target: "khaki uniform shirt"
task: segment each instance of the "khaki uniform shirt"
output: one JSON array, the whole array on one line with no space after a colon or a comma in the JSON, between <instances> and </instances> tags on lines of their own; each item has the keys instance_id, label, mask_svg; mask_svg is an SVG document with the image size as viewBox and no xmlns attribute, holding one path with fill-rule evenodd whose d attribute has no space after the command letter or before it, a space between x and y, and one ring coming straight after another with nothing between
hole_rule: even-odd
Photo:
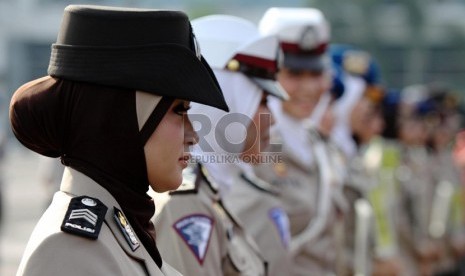
<instances>
[{"instance_id":1,"label":"khaki uniform shirt","mask_svg":"<svg viewBox=\"0 0 465 276\"><path fill-rule=\"evenodd\" d=\"M20 264L17 275L37 276L52 275L115 275L125 276L130 275L181 275L164 261L161 270L156 264L128 224L124 228L120 227L114 216L116 212L114 208L121 210L121 208L114 198L102 187L86 176L70 168L66 168L60 190L55 194L51 204L39 221L31 236ZM91 239L74 234L65 233L60 228L65 218L68 218L67 210L72 198L85 195L91 198L90 202L95 203L94 199L100 200L108 209L105 214L98 218L103 220L97 239ZM73 210L82 212L71 212L70 218L74 216L86 217L91 220L97 216L85 209ZM125 234L133 234L128 236L133 240L125 239Z\"/></svg>"},{"instance_id":2,"label":"khaki uniform shirt","mask_svg":"<svg viewBox=\"0 0 465 276\"><path fill-rule=\"evenodd\" d=\"M215 276L220 275L245 275L256 276L265 275L266 264L260 254L257 246L251 237L247 235L239 222L223 204L218 190L215 184L207 175L205 169L199 168L194 178L195 185L183 184L185 187L175 192L170 193L170 197L164 206L156 206L162 210L155 218L155 224L157 231L157 245L165 259L178 270L187 275Z\"/></svg>"},{"instance_id":3,"label":"khaki uniform shirt","mask_svg":"<svg viewBox=\"0 0 465 276\"><path fill-rule=\"evenodd\" d=\"M242 174L237 176L237 180L225 196L225 204L240 220L243 224L247 232L250 233L258 245L264 258L268 264L268 275L289 275L291 268L291 256L288 248L290 240L289 220L276 193L275 188L268 183L256 177L250 178Z\"/></svg>"},{"instance_id":4,"label":"khaki uniform shirt","mask_svg":"<svg viewBox=\"0 0 465 276\"><path fill-rule=\"evenodd\" d=\"M308 168L304 166L299 162L286 150L286 146L284 145L281 155L280 163L268 163L257 166L255 171L258 176L272 184L279 192L279 199L289 217L291 233L292 238L295 238L312 226L316 219L318 210L320 186L320 173L315 161L315 166ZM297 251L293 252L292 269L290 275L330 275L335 273L336 267L335 263L337 258L335 233L333 232L336 219L336 214L334 204L332 204L325 220L325 224L318 234L312 240L292 242L293 246L298 247ZM319 139L314 135L309 135L310 139Z\"/></svg>"},{"instance_id":5,"label":"khaki uniform shirt","mask_svg":"<svg viewBox=\"0 0 465 276\"><path fill-rule=\"evenodd\" d=\"M436 222L441 226L439 230L445 230L444 232L440 231L437 231L438 237L441 233L445 236L453 243L455 238L460 239L464 239L465 227L463 204L463 189L460 177L460 173L458 167L454 162L451 151L447 149L443 149L433 155L432 169L435 170L433 174L438 184L442 185L442 187L436 187L435 197L438 205L446 205L450 207L447 209L437 210L436 220L442 217L442 219ZM439 195L443 194L442 199Z\"/></svg>"},{"instance_id":6,"label":"khaki uniform shirt","mask_svg":"<svg viewBox=\"0 0 465 276\"><path fill-rule=\"evenodd\" d=\"M431 167L437 184L434 193L432 205L432 212L429 233L441 247L444 253L435 268L438 271L443 271L452 270L456 261L456 257L451 249L463 246L465 239L465 231L463 203L463 190L460 178L460 174L457 166L454 162L451 150L447 148L435 152L432 156L432 163Z\"/></svg>"},{"instance_id":7,"label":"khaki uniform shirt","mask_svg":"<svg viewBox=\"0 0 465 276\"><path fill-rule=\"evenodd\" d=\"M368 173L365 166L362 153L360 152L348 162L348 172L344 190L345 196L349 203L350 208L344 219L345 239L345 255L344 259L346 263L343 275L353 275L357 272L366 275L371 275L372 267L372 258L374 254L374 229L373 212L368 200L369 189L373 186L373 179ZM371 210L365 214L357 209L357 204L362 201L368 203L366 211Z\"/></svg>"},{"instance_id":8,"label":"khaki uniform shirt","mask_svg":"<svg viewBox=\"0 0 465 276\"><path fill-rule=\"evenodd\" d=\"M429 228L431 220L432 208L434 197L434 193L436 184L434 179L430 161L430 156L426 149L422 147L407 147L403 149L403 158L399 173L399 177L401 201L403 211L402 223L399 223L401 234L407 243L412 247L411 250L416 251L432 240L429 234Z\"/></svg>"}]
</instances>

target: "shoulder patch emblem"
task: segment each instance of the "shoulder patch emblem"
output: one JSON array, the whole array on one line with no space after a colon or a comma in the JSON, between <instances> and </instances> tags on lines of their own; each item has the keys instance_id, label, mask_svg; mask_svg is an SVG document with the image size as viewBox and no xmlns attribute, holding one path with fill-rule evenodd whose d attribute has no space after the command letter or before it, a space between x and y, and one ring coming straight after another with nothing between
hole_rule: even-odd
<instances>
[{"instance_id":1,"label":"shoulder patch emblem","mask_svg":"<svg viewBox=\"0 0 465 276\"><path fill-rule=\"evenodd\" d=\"M140 242L138 240L134 231L130 225L122 211L115 207L114 208L114 214L113 216L116 222L119 227L125 238L132 250L133 251L134 251L140 246Z\"/></svg>"},{"instance_id":2,"label":"shoulder patch emblem","mask_svg":"<svg viewBox=\"0 0 465 276\"><path fill-rule=\"evenodd\" d=\"M205 215L199 214L194 214L182 218L173 224L173 227L192 252L200 264L202 265L207 252L213 228L214 223L213 219Z\"/></svg>"},{"instance_id":3,"label":"shoulder patch emblem","mask_svg":"<svg viewBox=\"0 0 465 276\"><path fill-rule=\"evenodd\" d=\"M290 232L290 225L289 220L287 215L283 209L278 207L276 207L269 210L268 214L270 218L273 222L279 234L282 244L284 248L288 248L290 241L291 237Z\"/></svg>"},{"instance_id":4,"label":"shoulder patch emblem","mask_svg":"<svg viewBox=\"0 0 465 276\"><path fill-rule=\"evenodd\" d=\"M100 200L86 196L81 196L72 198L69 204L65 217L61 226L61 231L92 239L97 239L108 208L100 201Z\"/></svg>"}]
</instances>

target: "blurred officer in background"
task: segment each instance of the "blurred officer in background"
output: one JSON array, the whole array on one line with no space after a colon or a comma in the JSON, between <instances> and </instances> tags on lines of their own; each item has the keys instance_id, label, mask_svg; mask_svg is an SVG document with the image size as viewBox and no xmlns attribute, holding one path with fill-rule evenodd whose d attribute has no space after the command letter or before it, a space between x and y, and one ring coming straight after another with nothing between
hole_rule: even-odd
<instances>
[{"instance_id":1,"label":"blurred officer in background","mask_svg":"<svg viewBox=\"0 0 465 276\"><path fill-rule=\"evenodd\" d=\"M289 237L288 218L282 209L272 186L256 177L253 173L252 166L259 161L261 152L269 142L269 127L274 122L267 106L267 98L270 94L280 101L288 97L276 81L275 75L278 70L279 46L276 36L261 36L257 27L247 20L231 16L221 15L212 15L193 20L192 24L204 54L214 71L221 86L230 109L230 114L198 105L193 105L189 114L192 121L200 123L199 135L206 140L195 148L195 158L200 164L195 165L186 173L185 178L191 180L191 185L170 194L169 200L155 219L157 230L157 243L164 257L178 270L188 275L287 275L290 269L290 257L288 249Z\"/></svg>"},{"instance_id":2,"label":"blurred officer in background","mask_svg":"<svg viewBox=\"0 0 465 276\"><path fill-rule=\"evenodd\" d=\"M433 109L428 116L428 124L431 129L429 145L431 152L431 170L432 168L435 184L435 189L432 204L432 212L428 231L431 237L439 242L442 250L441 258L434 269L436 274L448 275L444 273L454 273L459 274L459 267L458 263L465 253L465 227L464 223L462 197L463 189L460 180L460 173L457 164L454 162L452 152L453 140L456 134L459 130L461 119L458 111L458 98L450 90L443 86L436 84L428 84L429 102Z\"/></svg>"},{"instance_id":3,"label":"blurred officer in background","mask_svg":"<svg viewBox=\"0 0 465 276\"><path fill-rule=\"evenodd\" d=\"M278 35L284 55L284 66L278 75L279 82L290 95L290 100L286 102L270 101L270 108L276 116L276 125L272 132L272 146L271 151L281 157L280 162L264 164L256 169L257 174L267 180L280 190L280 197L290 218L292 239L291 248L293 255L293 269L289 275L333 275L336 271L336 246L332 231L336 215L331 195L332 186L336 180L331 167L325 142L317 128L309 124L311 116L324 93L331 89L331 63L326 51L330 37L330 32L328 23L321 11L311 8L271 8L265 13L260 22L260 29L263 34L274 34Z\"/></svg>"},{"instance_id":4,"label":"blurred officer in background","mask_svg":"<svg viewBox=\"0 0 465 276\"><path fill-rule=\"evenodd\" d=\"M449 90L444 86L433 83L427 85L428 93L427 103L432 107L426 116L426 121L428 128L429 140L427 145L430 159L429 166L433 174L433 200L430 205L431 211L428 232L431 238L438 245L440 252L439 258L433 268L434 275L449 275L449 273L459 273L459 269L458 262L465 249L464 223L463 216L462 195L463 189L460 183L460 175L459 168L453 159L452 152L453 140L460 127L461 120L458 110L458 98Z\"/></svg>"},{"instance_id":5,"label":"blurred officer in background","mask_svg":"<svg viewBox=\"0 0 465 276\"><path fill-rule=\"evenodd\" d=\"M435 110L429 99L429 91L425 85L413 85L404 88L401 93L398 115L398 134L401 150L401 161L398 173L399 183L400 208L399 217L399 234L402 239L403 251L413 260L413 267L418 275L431 275L440 256L440 243L431 236L429 231L431 223L436 224L440 221L432 222L435 195L436 183L431 163L432 158L428 148L428 142L432 131L430 114Z\"/></svg>"},{"instance_id":6,"label":"blurred officer in background","mask_svg":"<svg viewBox=\"0 0 465 276\"><path fill-rule=\"evenodd\" d=\"M347 267L348 273L371 274L375 275L387 273L389 275L400 275L402 268L398 254L394 220L395 194L394 169L391 163L395 152L379 137L385 125L382 113L382 102L384 98L384 90L381 84L379 69L373 57L367 52L349 45L339 45L335 44L331 46L332 60L341 66L347 74L346 81L346 93L336 107L336 112L338 120L333 136L334 141L340 145L341 149L345 152L348 164L348 176L345 188L345 193L351 205L351 212L346 218L346 225Z\"/></svg>"},{"instance_id":7,"label":"blurred officer in background","mask_svg":"<svg viewBox=\"0 0 465 276\"><path fill-rule=\"evenodd\" d=\"M329 199L327 200L329 209L328 214L321 212L313 222L315 228L319 221L321 225L325 225L321 221L326 221L330 228L322 232L318 240L330 240L329 246L333 247L336 252L336 256L334 260L334 270L337 275L344 275L344 269L345 258L344 251L345 239L344 218L348 213L350 209L349 203L344 195L344 183L347 176L347 165L345 157L340 149L330 138L335 122L334 108L337 102L342 96L345 90L344 77L344 72L338 65L333 63L331 71L333 78L332 86L329 92L322 95L320 101L310 119L311 133L317 132L318 139L313 144L315 155L319 160L317 160L320 177L319 186L319 199L321 207L324 196L324 187L327 186ZM312 246L310 242L308 246Z\"/></svg>"},{"instance_id":8,"label":"blurred officer in background","mask_svg":"<svg viewBox=\"0 0 465 276\"><path fill-rule=\"evenodd\" d=\"M347 165L347 173L344 185L344 194L349 205L349 210L345 217L345 235L344 239L346 243L344 261L346 262L343 269L344 275L351 275L357 273L364 275L371 271L371 260L367 251L371 224L371 209L366 199L366 180L363 173L363 166L361 161L347 154L347 148L355 143L352 137L352 130L349 123L350 114L355 103L350 103L360 100L356 98L361 97L364 88L364 84L362 80L346 73L344 77L344 81L345 89L344 94L335 105L335 114L336 120L334 128L331 135L331 138L343 154L345 160ZM362 215L356 214L363 212L357 209L368 209ZM354 173L354 167L358 169L360 176ZM356 235L356 226L358 230L361 234ZM357 201L363 203L356 205ZM336 132L338 137L334 138Z\"/></svg>"},{"instance_id":9,"label":"blurred officer in background","mask_svg":"<svg viewBox=\"0 0 465 276\"><path fill-rule=\"evenodd\" d=\"M453 158L459 172L459 184L454 193L452 203L452 209L450 214L451 222L450 239L453 244L457 244L462 245L462 240L461 242L459 237L458 240L460 241L454 242L457 236L462 236L465 231L465 192L464 169L465 165L464 142L464 137L465 132L461 131L455 135L455 140L453 146ZM456 250L454 245L452 252L457 256L459 269L462 274L465 270L465 252L463 252L459 246Z\"/></svg>"}]
</instances>

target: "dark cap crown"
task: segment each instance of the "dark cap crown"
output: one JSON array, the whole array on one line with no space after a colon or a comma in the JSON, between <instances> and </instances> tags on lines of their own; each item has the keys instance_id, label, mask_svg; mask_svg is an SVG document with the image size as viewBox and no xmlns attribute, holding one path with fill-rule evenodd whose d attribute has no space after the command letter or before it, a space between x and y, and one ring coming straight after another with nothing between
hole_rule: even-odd
<instances>
[{"instance_id":1,"label":"dark cap crown","mask_svg":"<svg viewBox=\"0 0 465 276\"><path fill-rule=\"evenodd\" d=\"M178 44L190 48L190 37L191 32L188 18L182 11L173 11L140 9L114 8L95 6L84 6L72 5L65 8L65 13L63 17L61 28L56 44L83 46L110 46L114 47L139 46L162 43L169 43Z\"/></svg>"},{"instance_id":2,"label":"dark cap crown","mask_svg":"<svg viewBox=\"0 0 465 276\"><path fill-rule=\"evenodd\" d=\"M50 76L71 80L143 91L163 96L167 96L206 104L226 110L228 109L216 79L209 66L201 55L187 15L180 11L108 7L87 5L69 5L65 10L59 34L56 43L52 45L52 52L48 72Z\"/></svg>"}]
</instances>

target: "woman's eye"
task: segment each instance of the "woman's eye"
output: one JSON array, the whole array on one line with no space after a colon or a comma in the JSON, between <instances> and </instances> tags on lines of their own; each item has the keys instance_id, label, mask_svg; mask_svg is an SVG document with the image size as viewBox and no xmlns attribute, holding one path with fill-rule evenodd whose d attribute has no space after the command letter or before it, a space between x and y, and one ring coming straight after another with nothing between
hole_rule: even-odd
<instances>
[{"instance_id":1,"label":"woman's eye","mask_svg":"<svg viewBox=\"0 0 465 276\"><path fill-rule=\"evenodd\" d=\"M185 115L190 108L190 106L186 106L182 104L179 105L174 108L174 112L179 115Z\"/></svg>"}]
</instances>

